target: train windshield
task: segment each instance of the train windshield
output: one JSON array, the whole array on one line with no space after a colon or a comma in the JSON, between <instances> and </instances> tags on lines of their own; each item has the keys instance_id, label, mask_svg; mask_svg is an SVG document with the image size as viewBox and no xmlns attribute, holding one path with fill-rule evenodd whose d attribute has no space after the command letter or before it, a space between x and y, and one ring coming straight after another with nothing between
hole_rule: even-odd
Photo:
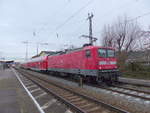
<instances>
[{"instance_id":1,"label":"train windshield","mask_svg":"<svg viewBox=\"0 0 150 113\"><path fill-rule=\"evenodd\" d=\"M115 57L115 51L110 49L107 49L107 56L110 57Z\"/></svg>"},{"instance_id":2,"label":"train windshield","mask_svg":"<svg viewBox=\"0 0 150 113\"><path fill-rule=\"evenodd\" d=\"M98 49L98 53L100 57L107 57L107 54L106 49Z\"/></svg>"},{"instance_id":3,"label":"train windshield","mask_svg":"<svg viewBox=\"0 0 150 113\"><path fill-rule=\"evenodd\" d=\"M111 57L115 57L115 51L111 49L100 49L102 48L98 49L98 53L99 57L105 57L103 58Z\"/></svg>"}]
</instances>

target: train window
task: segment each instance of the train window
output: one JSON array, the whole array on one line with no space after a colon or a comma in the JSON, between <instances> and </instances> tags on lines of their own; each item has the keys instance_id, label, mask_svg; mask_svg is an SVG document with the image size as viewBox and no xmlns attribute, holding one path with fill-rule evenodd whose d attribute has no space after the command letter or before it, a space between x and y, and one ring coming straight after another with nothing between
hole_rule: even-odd
<instances>
[{"instance_id":1,"label":"train window","mask_svg":"<svg viewBox=\"0 0 150 113\"><path fill-rule=\"evenodd\" d=\"M109 50L111 49L107 50L108 57L115 57L115 51L113 50Z\"/></svg>"},{"instance_id":2,"label":"train window","mask_svg":"<svg viewBox=\"0 0 150 113\"><path fill-rule=\"evenodd\" d=\"M90 50L86 50L86 57L91 57L91 51Z\"/></svg>"},{"instance_id":3,"label":"train window","mask_svg":"<svg viewBox=\"0 0 150 113\"><path fill-rule=\"evenodd\" d=\"M104 58L109 57L115 57L115 51L110 49L98 49L98 55L101 57L106 57Z\"/></svg>"},{"instance_id":4,"label":"train window","mask_svg":"<svg viewBox=\"0 0 150 113\"><path fill-rule=\"evenodd\" d=\"M107 53L106 49L98 49L98 55L101 57L107 57Z\"/></svg>"}]
</instances>

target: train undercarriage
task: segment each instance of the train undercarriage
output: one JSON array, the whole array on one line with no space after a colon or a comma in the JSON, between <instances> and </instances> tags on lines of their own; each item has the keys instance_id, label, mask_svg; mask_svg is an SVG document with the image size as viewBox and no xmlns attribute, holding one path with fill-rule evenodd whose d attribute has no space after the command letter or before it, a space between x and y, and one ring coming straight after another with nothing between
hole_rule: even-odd
<instances>
[{"instance_id":1,"label":"train undercarriage","mask_svg":"<svg viewBox=\"0 0 150 113\"><path fill-rule=\"evenodd\" d=\"M100 84L107 83L105 84L110 84L114 83L118 81L118 76L119 78L120 74L119 70L115 69L117 70L99 70L97 75L85 75L77 73L70 73L55 71L43 70L45 71L41 70L40 71L40 72L45 73L47 73L51 75L65 77L69 77L73 79L78 80L81 78L82 78L83 82L97 84L97 83ZM36 71L38 70L33 70Z\"/></svg>"}]
</instances>

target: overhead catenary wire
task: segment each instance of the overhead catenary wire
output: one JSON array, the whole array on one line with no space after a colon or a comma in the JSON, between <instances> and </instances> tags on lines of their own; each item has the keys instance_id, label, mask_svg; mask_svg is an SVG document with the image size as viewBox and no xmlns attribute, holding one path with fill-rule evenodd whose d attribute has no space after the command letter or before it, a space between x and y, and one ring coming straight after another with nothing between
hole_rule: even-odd
<instances>
[{"instance_id":1,"label":"overhead catenary wire","mask_svg":"<svg viewBox=\"0 0 150 113\"><path fill-rule=\"evenodd\" d=\"M59 30L61 28L73 18L77 15L84 9L94 1L95 0L91 0L89 1L82 7L74 13L69 17L61 24L57 26L55 30Z\"/></svg>"},{"instance_id":2,"label":"overhead catenary wire","mask_svg":"<svg viewBox=\"0 0 150 113\"><path fill-rule=\"evenodd\" d=\"M52 33L51 36L53 33L56 34L56 37L59 38L59 33L58 32L54 32L60 29L65 25L72 19L77 15L89 5L96 0L89 0L86 4L79 9L69 17L62 23L55 28L56 29L50 32ZM42 27L41 30L43 29L44 30Z\"/></svg>"},{"instance_id":3,"label":"overhead catenary wire","mask_svg":"<svg viewBox=\"0 0 150 113\"><path fill-rule=\"evenodd\" d=\"M85 5L79 9L69 17L62 23L56 27L56 29L53 32L55 32L54 34L56 34L57 39L59 35L58 35L59 33L57 32L57 30L61 29L62 27L65 26L70 20L73 19L76 15L78 15L81 11L84 10L87 6L90 5L94 0L90 0ZM140 17L137 17L137 18L140 18ZM147 15L145 14L145 15ZM120 7L119 8L120 8ZM122 7L121 7L122 8ZM149 12L150 13L150 12ZM131 20L130 20L131 21ZM55 31L56 31L56 32ZM95 33L95 32L94 33Z\"/></svg>"},{"instance_id":4,"label":"overhead catenary wire","mask_svg":"<svg viewBox=\"0 0 150 113\"><path fill-rule=\"evenodd\" d=\"M137 21L139 19L145 16L150 15L150 12L146 12L148 13L145 13L141 15L135 17L131 19L127 20L127 22ZM97 31L93 33L98 33L102 31Z\"/></svg>"},{"instance_id":5,"label":"overhead catenary wire","mask_svg":"<svg viewBox=\"0 0 150 113\"><path fill-rule=\"evenodd\" d=\"M84 10L86 7L89 6L94 0L90 0L85 5L76 11L75 13L74 13L69 17L64 22L57 26L56 29L53 32L55 32L54 34L60 34L57 32L57 30L61 29L62 27L65 26L70 20L73 19L76 15L78 15L81 11ZM58 38L58 35L55 36ZM56 31L56 32L55 31Z\"/></svg>"},{"instance_id":6,"label":"overhead catenary wire","mask_svg":"<svg viewBox=\"0 0 150 113\"><path fill-rule=\"evenodd\" d=\"M128 1L127 3L120 6L116 9L114 10L118 10L124 7L124 6L128 6L128 4L131 4L131 1ZM113 10L112 8L111 10L110 10L102 15L102 16L106 16L106 15L111 13ZM92 32L95 33L99 33L99 31L95 31L97 32ZM81 25L80 28L80 30L82 26L83 28L83 25ZM76 31L79 30L78 28ZM79 36L79 38L80 38L80 37Z\"/></svg>"},{"instance_id":7,"label":"overhead catenary wire","mask_svg":"<svg viewBox=\"0 0 150 113\"><path fill-rule=\"evenodd\" d=\"M126 7L126 6L129 6L130 5L132 1L128 1L127 3L126 1L126 4L119 5L119 7L115 9L115 10L119 10ZM112 8L111 10L110 10L101 16L105 16L113 12L114 10ZM93 33L100 33L102 31L96 31ZM138 2L138 0L134 0L137 2ZM124 7L124 6L125 6L125 7Z\"/></svg>"},{"instance_id":8,"label":"overhead catenary wire","mask_svg":"<svg viewBox=\"0 0 150 113\"><path fill-rule=\"evenodd\" d=\"M66 20L66 23L65 22L59 26L60 28L63 27L63 25L65 25L69 20ZM119 6L119 9L122 8L122 6ZM71 20L74 17L70 16L70 17L72 17L72 18L70 18ZM130 3L128 1L127 4L125 6ZM80 26L80 28L83 27L83 25ZM57 27L58 29L56 29L57 31L59 28ZM75 30L78 31L79 29ZM113 10L110 10L109 12ZM56 33L57 35L58 33ZM118 8L117 8L118 9ZM108 12L107 12L108 13ZM104 14L105 15L105 14ZM76 15L75 15L76 16ZM68 18L69 19L69 18ZM62 25L62 26L61 26ZM95 33L95 32L94 33ZM80 37L79 38L80 38Z\"/></svg>"},{"instance_id":9,"label":"overhead catenary wire","mask_svg":"<svg viewBox=\"0 0 150 113\"><path fill-rule=\"evenodd\" d=\"M145 16L150 15L150 12L146 12L148 13L145 13L136 17L133 18L129 20L127 20L128 22L136 20Z\"/></svg>"}]
</instances>

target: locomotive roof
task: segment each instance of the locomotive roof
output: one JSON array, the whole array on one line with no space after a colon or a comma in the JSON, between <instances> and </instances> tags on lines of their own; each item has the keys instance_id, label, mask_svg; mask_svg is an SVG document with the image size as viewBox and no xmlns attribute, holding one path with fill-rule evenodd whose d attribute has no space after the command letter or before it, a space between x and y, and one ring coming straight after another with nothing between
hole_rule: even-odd
<instances>
[{"instance_id":1,"label":"locomotive roof","mask_svg":"<svg viewBox=\"0 0 150 113\"><path fill-rule=\"evenodd\" d=\"M23 63L34 62L38 61L42 61L42 60L47 58L47 56L40 56L38 57L29 59L29 60L22 62Z\"/></svg>"},{"instance_id":2,"label":"locomotive roof","mask_svg":"<svg viewBox=\"0 0 150 113\"><path fill-rule=\"evenodd\" d=\"M55 52L57 53L49 56L52 56L59 55L68 53L81 50L92 49L96 48L99 49L97 48L110 49L115 49L111 47L107 47L97 46L86 46L84 47L72 49L66 49L65 51L61 51Z\"/></svg>"},{"instance_id":3,"label":"locomotive roof","mask_svg":"<svg viewBox=\"0 0 150 113\"><path fill-rule=\"evenodd\" d=\"M87 46L82 49L89 49L98 48L109 49L113 49L115 48L109 47L97 46Z\"/></svg>"}]
</instances>

